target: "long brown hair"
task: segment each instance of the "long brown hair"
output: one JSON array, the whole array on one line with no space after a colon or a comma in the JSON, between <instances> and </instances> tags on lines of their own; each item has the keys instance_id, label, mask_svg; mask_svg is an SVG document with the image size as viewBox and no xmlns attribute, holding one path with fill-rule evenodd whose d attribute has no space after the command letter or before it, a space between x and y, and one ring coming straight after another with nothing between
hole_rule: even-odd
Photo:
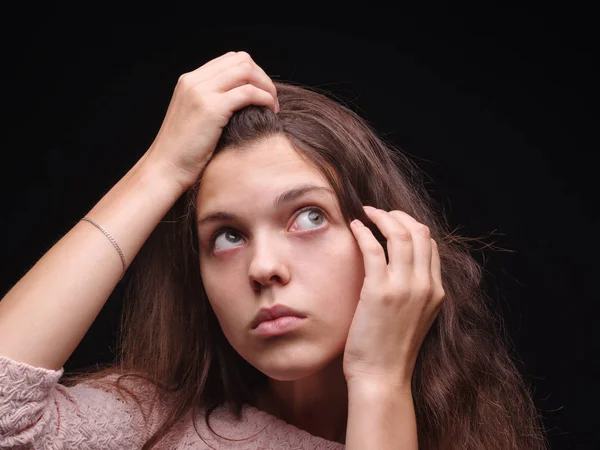
<instances>
[{"instance_id":1,"label":"long brown hair","mask_svg":"<svg viewBox=\"0 0 600 450\"><path fill-rule=\"evenodd\" d=\"M276 81L281 110L277 115L267 108L251 106L235 113L224 130L213 156L226 148L243 149L243 145L276 133L286 136L297 151L323 173L335 191L346 222L358 218L368 225L382 243L384 239L362 210L362 205L368 204L384 210L403 210L428 227L439 248L446 299L436 320L423 343L414 371L412 387L417 420L419 448L423 450L511 449L539 450L548 448L541 418L515 359L511 342L483 287L483 269L471 254L474 239L458 235L450 230L443 213L425 189L424 172L407 155L378 136L367 122L349 108L317 89ZM253 388L266 381L266 376L242 359L227 341L209 304L200 275L195 217L195 206L199 183L177 201L143 246L129 270L117 358L109 367L86 374L85 370L63 378L65 384L94 380L114 383L119 390L126 377L141 377L157 387L158 396L168 400L168 408L161 425L145 444L143 450L152 449L187 412L204 409L207 425L211 411L224 404L239 418L244 404L251 402Z\"/></svg>"}]
</instances>

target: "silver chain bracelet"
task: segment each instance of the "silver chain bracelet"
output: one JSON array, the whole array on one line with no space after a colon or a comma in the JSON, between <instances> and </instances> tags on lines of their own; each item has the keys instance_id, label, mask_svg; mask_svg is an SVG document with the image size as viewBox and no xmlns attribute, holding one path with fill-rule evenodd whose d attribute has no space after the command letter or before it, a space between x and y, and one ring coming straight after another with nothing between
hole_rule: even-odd
<instances>
[{"instance_id":1,"label":"silver chain bracelet","mask_svg":"<svg viewBox=\"0 0 600 450\"><path fill-rule=\"evenodd\" d=\"M92 224L97 227L101 231L102 231L116 249L121 259L123 267L123 271L121 277L119 281L121 280L125 274L127 265L126 266L126 261L123 253L116 241L109 232L105 229L99 224L89 217L85 217L79 220L82 221L86 221Z\"/></svg>"}]
</instances>

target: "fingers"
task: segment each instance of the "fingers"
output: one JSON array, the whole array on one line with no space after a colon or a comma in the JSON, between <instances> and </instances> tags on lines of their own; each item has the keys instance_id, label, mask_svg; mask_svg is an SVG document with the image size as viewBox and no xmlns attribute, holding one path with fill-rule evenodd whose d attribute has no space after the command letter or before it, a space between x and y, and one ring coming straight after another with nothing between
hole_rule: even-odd
<instances>
[{"instance_id":1,"label":"fingers","mask_svg":"<svg viewBox=\"0 0 600 450\"><path fill-rule=\"evenodd\" d=\"M382 285L387 279L386 263L385 254L382 247L375 238L370 230L359 221L357 220L351 222L351 228L361 251L363 257L365 273L365 279L373 282L374 286Z\"/></svg>"},{"instance_id":2,"label":"fingers","mask_svg":"<svg viewBox=\"0 0 600 450\"><path fill-rule=\"evenodd\" d=\"M383 249L370 230L366 227L361 236L362 242L361 251L363 247L369 249L373 247L369 253L373 256L365 260L365 268L367 272L367 264L371 264L369 272L380 279L385 276L377 273L379 271L385 272L401 283L409 283L412 279L420 280L425 287L433 285L436 291L441 290L442 283L441 274L441 265L437 245L430 236L429 228L415 220L414 218L402 211L386 211L366 206L364 208L367 215L379 229L387 241L389 263L386 267ZM380 258L374 249L377 245L382 250Z\"/></svg>"},{"instance_id":3,"label":"fingers","mask_svg":"<svg viewBox=\"0 0 600 450\"><path fill-rule=\"evenodd\" d=\"M441 268L441 260L438 245L434 239L431 239L432 247L431 270L435 285L439 292L443 294L443 286Z\"/></svg>"},{"instance_id":4,"label":"fingers","mask_svg":"<svg viewBox=\"0 0 600 450\"><path fill-rule=\"evenodd\" d=\"M407 269L411 269L413 264L413 245L411 232L387 212L379 209L368 206L363 206L366 214L381 232L386 239L387 243L390 271L396 274L404 275Z\"/></svg>"},{"instance_id":5,"label":"fingers","mask_svg":"<svg viewBox=\"0 0 600 450\"><path fill-rule=\"evenodd\" d=\"M246 84L237 87L231 90L225 95L223 96L222 103L226 111L235 111L251 104L270 107L274 112L278 112L278 106L270 93L251 84Z\"/></svg>"},{"instance_id":6,"label":"fingers","mask_svg":"<svg viewBox=\"0 0 600 450\"><path fill-rule=\"evenodd\" d=\"M276 111L274 112L279 112L280 108L277 91L277 89L271 78L264 71L261 67L255 64L256 70L257 70L262 74L262 78L268 80L268 87L267 91L272 94L273 97L277 106Z\"/></svg>"},{"instance_id":7,"label":"fingers","mask_svg":"<svg viewBox=\"0 0 600 450\"><path fill-rule=\"evenodd\" d=\"M208 62L192 71L182 74L179 78L179 84L184 84L191 86L199 84L212 77L217 73L232 63L232 58L234 58L237 52L228 52Z\"/></svg>"},{"instance_id":8,"label":"fingers","mask_svg":"<svg viewBox=\"0 0 600 450\"><path fill-rule=\"evenodd\" d=\"M273 103L277 103L277 92L274 84L264 71L257 66L252 60L245 60L216 74L211 78L207 80L207 84L211 84L211 89L223 93L244 85L249 84L253 85L269 93L273 98Z\"/></svg>"},{"instance_id":9,"label":"fingers","mask_svg":"<svg viewBox=\"0 0 600 450\"><path fill-rule=\"evenodd\" d=\"M235 55L238 53L234 51L230 51L218 57L211 60L203 65L202 67L209 67L213 66L218 62Z\"/></svg>"},{"instance_id":10,"label":"fingers","mask_svg":"<svg viewBox=\"0 0 600 450\"><path fill-rule=\"evenodd\" d=\"M208 62L192 71L182 75L191 79L194 84L199 83L208 79L232 64L241 62L241 58L239 55L236 59L238 52L230 51Z\"/></svg>"},{"instance_id":11,"label":"fingers","mask_svg":"<svg viewBox=\"0 0 600 450\"><path fill-rule=\"evenodd\" d=\"M418 275L422 275L427 281L432 278L431 270L432 250L430 232L429 228L415 220L414 218L402 211L395 210L387 213L395 219L395 223L406 230L411 237L413 262L414 269ZM399 249L401 254L409 251L409 246L405 245L403 249ZM391 269L394 270L393 266Z\"/></svg>"},{"instance_id":12,"label":"fingers","mask_svg":"<svg viewBox=\"0 0 600 450\"><path fill-rule=\"evenodd\" d=\"M242 59L241 64L247 61L253 66L254 71L253 75L258 76L261 81L262 79L263 86L258 86L269 92L272 94L278 104L277 97L277 91L275 86L272 80L260 66L252 59L248 53L244 52L237 52L236 55ZM235 86L227 87L224 89L231 89Z\"/></svg>"},{"instance_id":13,"label":"fingers","mask_svg":"<svg viewBox=\"0 0 600 450\"><path fill-rule=\"evenodd\" d=\"M256 64L248 53L243 51L239 52L229 52L221 56L210 61L199 68L182 76L187 84L191 86L203 83L207 84L206 90L225 93L243 85L251 84L267 92L273 97L273 101L264 106L276 105L274 109L275 113L279 111L279 106L277 98L277 90L271 78L265 73L263 69ZM234 93L234 97L239 98L239 94ZM265 105L262 101L259 105Z\"/></svg>"}]
</instances>

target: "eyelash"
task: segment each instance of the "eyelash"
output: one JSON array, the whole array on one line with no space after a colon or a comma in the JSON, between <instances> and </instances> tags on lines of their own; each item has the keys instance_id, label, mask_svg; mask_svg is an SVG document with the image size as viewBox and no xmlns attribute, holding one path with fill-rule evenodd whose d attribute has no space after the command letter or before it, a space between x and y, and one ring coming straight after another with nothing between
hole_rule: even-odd
<instances>
[{"instance_id":1,"label":"eyelash","mask_svg":"<svg viewBox=\"0 0 600 450\"><path fill-rule=\"evenodd\" d=\"M209 243L209 247L212 251L214 249L214 245L216 240L223 232L228 231L232 231L233 233L237 233L237 230L229 227L223 227L218 230L214 233L210 239ZM299 209L297 213L296 217L302 213L308 211L316 211L320 213L323 217L327 219L327 215L321 208L314 206L310 206Z\"/></svg>"}]
</instances>

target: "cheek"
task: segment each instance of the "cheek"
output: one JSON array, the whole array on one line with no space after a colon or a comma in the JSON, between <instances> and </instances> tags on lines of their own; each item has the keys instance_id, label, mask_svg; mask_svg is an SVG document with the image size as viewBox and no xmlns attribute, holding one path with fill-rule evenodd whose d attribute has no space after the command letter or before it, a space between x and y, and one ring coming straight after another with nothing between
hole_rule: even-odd
<instances>
[{"instance_id":1,"label":"cheek","mask_svg":"<svg viewBox=\"0 0 600 450\"><path fill-rule=\"evenodd\" d=\"M209 303L213 310L226 336L228 331L240 326L237 322L241 316L234 313L240 311L240 304L235 304L234 300L240 296L235 294L236 288L231 282L231 277L229 277L222 271L216 270L212 267L208 268L201 264L201 276L205 292L208 298Z\"/></svg>"},{"instance_id":2,"label":"cheek","mask_svg":"<svg viewBox=\"0 0 600 450\"><path fill-rule=\"evenodd\" d=\"M328 302L327 314L332 319L337 318L347 320L348 316L352 317L359 299L364 281L364 265L361 252L352 235L342 241L343 245L336 246L334 250L327 253L326 263L319 269L312 268L315 285L319 286L319 290L328 298L323 300Z\"/></svg>"}]
</instances>

